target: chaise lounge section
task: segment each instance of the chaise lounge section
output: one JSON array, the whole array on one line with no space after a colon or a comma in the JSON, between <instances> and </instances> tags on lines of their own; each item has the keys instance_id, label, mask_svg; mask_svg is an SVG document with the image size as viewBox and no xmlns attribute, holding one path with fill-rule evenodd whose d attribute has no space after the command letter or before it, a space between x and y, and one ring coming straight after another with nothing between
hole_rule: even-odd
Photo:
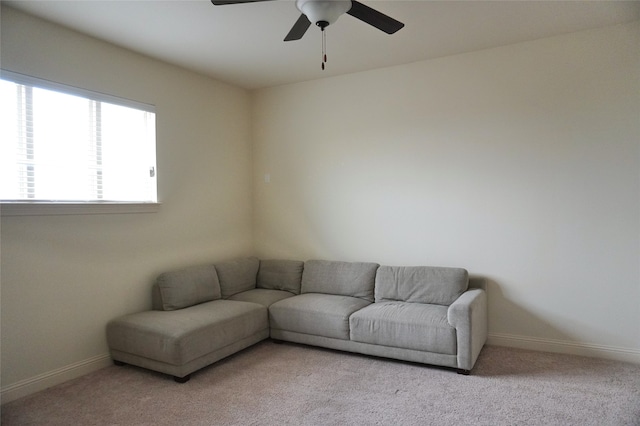
<instances>
[{"instance_id":1,"label":"chaise lounge section","mask_svg":"<svg viewBox=\"0 0 640 426\"><path fill-rule=\"evenodd\" d=\"M135 365L171 375L179 382L187 382L191 373L269 337L276 340L293 342L370 355L453 368L462 373L469 374L487 338L487 302L483 289L468 289L468 272L461 268L381 266L375 263L310 260L306 262L287 260L262 260L246 258L169 272L160 275L153 287L153 310L116 318L107 325L107 340L114 363Z\"/></svg>"}]
</instances>

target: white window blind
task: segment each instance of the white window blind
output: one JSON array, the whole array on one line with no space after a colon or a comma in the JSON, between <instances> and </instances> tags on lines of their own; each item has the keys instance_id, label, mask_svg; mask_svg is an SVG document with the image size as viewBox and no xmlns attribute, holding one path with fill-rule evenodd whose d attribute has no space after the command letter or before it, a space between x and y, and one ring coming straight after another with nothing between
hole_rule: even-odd
<instances>
[{"instance_id":1,"label":"white window blind","mask_svg":"<svg viewBox=\"0 0 640 426\"><path fill-rule=\"evenodd\" d=\"M38 79L2 70L0 85L0 202L93 203L157 203L155 140L155 110L153 106Z\"/></svg>"}]
</instances>

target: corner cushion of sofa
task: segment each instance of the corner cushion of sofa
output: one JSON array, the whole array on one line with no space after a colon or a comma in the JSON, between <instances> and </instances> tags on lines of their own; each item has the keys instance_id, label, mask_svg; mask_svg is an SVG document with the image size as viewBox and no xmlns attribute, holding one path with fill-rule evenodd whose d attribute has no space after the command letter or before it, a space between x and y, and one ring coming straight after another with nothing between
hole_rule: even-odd
<instances>
[{"instance_id":1,"label":"corner cushion of sofa","mask_svg":"<svg viewBox=\"0 0 640 426\"><path fill-rule=\"evenodd\" d=\"M234 294L227 299L231 301L239 301L255 303L259 304L268 308L273 304L279 301L296 296L292 293L284 290L278 290L258 288Z\"/></svg>"},{"instance_id":2,"label":"corner cushion of sofa","mask_svg":"<svg viewBox=\"0 0 640 426\"><path fill-rule=\"evenodd\" d=\"M256 280L259 267L259 260L253 256L249 258L243 258L216 263L215 268L217 272L220 284L222 298L226 299L235 294L252 289L256 288Z\"/></svg>"}]
</instances>

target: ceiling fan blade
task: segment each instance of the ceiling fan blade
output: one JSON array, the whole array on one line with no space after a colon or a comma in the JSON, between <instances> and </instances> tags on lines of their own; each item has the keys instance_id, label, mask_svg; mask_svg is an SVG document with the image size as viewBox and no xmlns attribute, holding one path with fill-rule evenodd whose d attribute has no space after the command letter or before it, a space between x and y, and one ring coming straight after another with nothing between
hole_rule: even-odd
<instances>
[{"instance_id":1,"label":"ceiling fan blade","mask_svg":"<svg viewBox=\"0 0 640 426\"><path fill-rule=\"evenodd\" d=\"M309 20L306 15L302 14L300 16L287 35L283 41L290 41L297 40L301 39L311 24Z\"/></svg>"},{"instance_id":2,"label":"ceiling fan blade","mask_svg":"<svg viewBox=\"0 0 640 426\"><path fill-rule=\"evenodd\" d=\"M246 3L259 2L268 1L272 1L270 0L211 0L212 4L217 6L222 5L237 4Z\"/></svg>"},{"instance_id":3,"label":"ceiling fan blade","mask_svg":"<svg viewBox=\"0 0 640 426\"><path fill-rule=\"evenodd\" d=\"M355 0L352 0L352 7L347 13L352 16L381 30L388 34L392 34L404 27L404 24L384 14L361 3Z\"/></svg>"}]
</instances>

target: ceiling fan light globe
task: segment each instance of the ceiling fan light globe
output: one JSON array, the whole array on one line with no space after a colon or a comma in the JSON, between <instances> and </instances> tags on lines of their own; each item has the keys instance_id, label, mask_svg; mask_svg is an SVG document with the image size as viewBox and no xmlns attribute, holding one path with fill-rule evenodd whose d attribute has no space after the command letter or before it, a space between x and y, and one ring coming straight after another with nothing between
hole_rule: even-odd
<instances>
[{"instance_id":1,"label":"ceiling fan light globe","mask_svg":"<svg viewBox=\"0 0 640 426\"><path fill-rule=\"evenodd\" d=\"M352 6L351 0L296 0L296 6L300 12L307 16L310 22L316 24L322 21L327 22L331 24L335 23L340 16L350 10Z\"/></svg>"}]
</instances>

